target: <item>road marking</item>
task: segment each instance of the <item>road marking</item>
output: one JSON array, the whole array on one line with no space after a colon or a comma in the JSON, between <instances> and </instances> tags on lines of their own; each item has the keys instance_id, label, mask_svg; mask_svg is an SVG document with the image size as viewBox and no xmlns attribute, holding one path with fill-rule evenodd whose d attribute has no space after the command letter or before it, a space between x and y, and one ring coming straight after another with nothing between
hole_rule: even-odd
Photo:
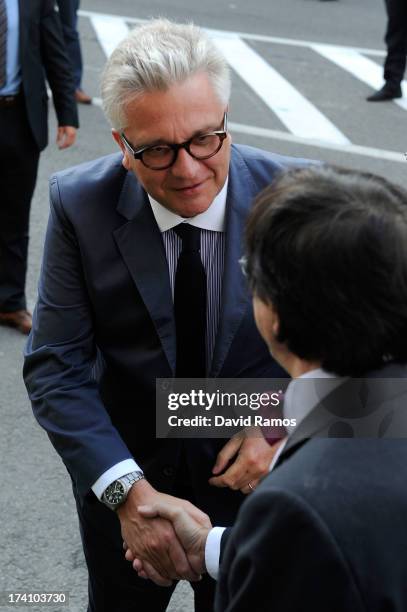
<instances>
[{"instance_id":1,"label":"road marking","mask_svg":"<svg viewBox=\"0 0 407 612\"><path fill-rule=\"evenodd\" d=\"M219 36L223 37L227 36L238 37L242 39L291 46L310 48L319 43L312 41L269 36L236 31L216 30L203 28L214 36ZM358 47L348 47L344 46L338 48L350 49L364 54L381 57L385 56L386 52L382 50ZM101 13L84 10L79 10L78 15L89 18L95 15L103 17L107 19L112 18L117 18L118 14L111 14ZM126 23L140 24L144 23L148 20L127 16L120 16ZM331 46L337 47L335 44ZM326 46L330 46L328 43Z\"/></svg>"},{"instance_id":2,"label":"road marking","mask_svg":"<svg viewBox=\"0 0 407 612\"><path fill-rule=\"evenodd\" d=\"M351 144L349 139L327 118L280 74L246 43L237 37L223 37L215 36L214 42L224 55L228 63L278 117L291 133L301 138L309 138L341 145Z\"/></svg>"},{"instance_id":3,"label":"road marking","mask_svg":"<svg viewBox=\"0 0 407 612\"><path fill-rule=\"evenodd\" d=\"M383 74L383 68L373 61L365 57L355 50L337 46L316 44L311 48L318 53L371 87L375 90L380 89L384 83ZM399 106L407 111L407 99L393 100ZM403 80L402 87L404 96L407 97L407 82Z\"/></svg>"},{"instance_id":4,"label":"road marking","mask_svg":"<svg viewBox=\"0 0 407 612\"><path fill-rule=\"evenodd\" d=\"M89 17L100 44L107 57L109 57L118 44L127 36L129 29L125 18L94 13L90 13Z\"/></svg>"},{"instance_id":5,"label":"road marking","mask_svg":"<svg viewBox=\"0 0 407 612\"><path fill-rule=\"evenodd\" d=\"M332 143L324 142L313 139L302 138L286 132L231 122L229 120L228 126L232 132L268 139L292 143L319 148L331 150L348 155L351 154L389 161L406 163L405 154L393 151L379 149L351 144L339 146ZM102 107L102 102L100 98L93 97L93 106Z\"/></svg>"},{"instance_id":6,"label":"road marking","mask_svg":"<svg viewBox=\"0 0 407 612\"><path fill-rule=\"evenodd\" d=\"M247 44L236 36L223 37L217 36L213 40L224 54L229 64L279 118L289 131L302 138L310 138L342 145L349 144L349 139L341 132L313 105L281 75ZM90 20L95 30L99 42L107 57L129 32L128 26L124 18L91 14Z\"/></svg>"}]
</instances>

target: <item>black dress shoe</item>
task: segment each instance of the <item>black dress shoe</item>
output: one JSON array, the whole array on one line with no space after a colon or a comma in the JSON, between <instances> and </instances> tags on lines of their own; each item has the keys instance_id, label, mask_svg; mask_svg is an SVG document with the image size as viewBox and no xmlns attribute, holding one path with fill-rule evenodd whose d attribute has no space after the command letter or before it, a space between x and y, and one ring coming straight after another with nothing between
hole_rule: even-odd
<instances>
[{"instance_id":1,"label":"black dress shoe","mask_svg":"<svg viewBox=\"0 0 407 612\"><path fill-rule=\"evenodd\" d=\"M385 84L382 88L373 94L366 98L369 101L377 102L390 100L402 97L402 92L400 84L396 87Z\"/></svg>"}]
</instances>

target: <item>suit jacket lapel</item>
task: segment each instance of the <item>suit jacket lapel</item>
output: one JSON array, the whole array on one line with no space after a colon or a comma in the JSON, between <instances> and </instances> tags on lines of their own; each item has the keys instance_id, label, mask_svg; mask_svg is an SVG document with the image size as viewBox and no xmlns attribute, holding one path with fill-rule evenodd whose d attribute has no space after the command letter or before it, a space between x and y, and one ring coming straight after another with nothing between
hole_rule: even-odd
<instances>
[{"instance_id":1,"label":"suit jacket lapel","mask_svg":"<svg viewBox=\"0 0 407 612\"><path fill-rule=\"evenodd\" d=\"M225 360L229 349L243 317L250 303L250 299L246 281L241 271L239 261L243 254L243 239L244 225L250 208L250 204L255 194L255 185L244 161L239 152L232 148L232 154L229 173L228 191L226 209L226 240L222 295L221 310L219 324L209 376L214 377L218 376Z\"/></svg>"},{"instance_id":2,"label":"suit jacket lapel","mask_svg":"<svg viewBox=\"0 0 407 612\"><path fill-rule=\"evenodd\" d=\"M147 195L138 182L133 173L128 172L125 179L117 208L118 212L128 219L126 223L114 231L114 236L121 254L128 268L133 280L152 319L161 342L163 349L173 373L175 372L176 349L176 340L173 304L166 256L161 234L148 201Z\"/></svg>"}]
</instances>

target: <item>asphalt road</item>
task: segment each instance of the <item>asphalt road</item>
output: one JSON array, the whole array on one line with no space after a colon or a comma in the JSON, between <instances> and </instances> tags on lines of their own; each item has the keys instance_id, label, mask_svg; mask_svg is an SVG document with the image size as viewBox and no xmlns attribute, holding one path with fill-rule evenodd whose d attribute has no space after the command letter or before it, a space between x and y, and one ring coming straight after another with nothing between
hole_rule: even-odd
<instances>
[{"instance_id":1,"label":"asphalt road","mask_svg":"<svg viewBox=\"0 0 407 612\"><path fill-rule=\"evenodd\" d=\"M123 18L120 23L161 15L182 20L192 20L205 27L230 33L239 32L246 35L237 39L244 57L258 66L272 79L270 65L311 103L312 108L305 111L300 131L311 126L314 108L349 141L349 145L335 143L328 137L320 143L287 127L290 101L282 100L279 108L273 107L273 97L257 91L248 76L234 71L230 118L234 140L289 155L314 158L377 172L406 185L407 169L403 154L407 150L406 125L407 109L392 103L375 105L366 103L364 98L373 90L363 79L368 72L356 76L316 51L315 43L336 45L333 51L354 67L359 57L358 48L383 51L382 36L386 24L382 0L340 0L334 3L311 0L240 0L221 2L217 0L173 0L169 3L152 0L82 0L80 24L85 65L84 88L95 97L99 96L98 82L101 68L105 60L104 39L97 36L95 25L99 13L113 14ZM0 506L1 534L0 591L70 591L70 607L31 607L36 610L83 612L86 608L86 572L78 533L76 516L68 477L46 436L34 422L21 378L24 338L12 330L0 328L0 457ZM95 106L80 108L81 126L76 147L64 152L58 152L52 140L42 157L32 211L29 272L27 283L29 306L34 307L44 235L48 213L48 177L55 171L114 151L115 147L100 108ZM170 609L174 612L193 610L189 585L176 590ZM369 53L361 55L370 62L363 70L373 72L382 62L382 54ZM55 120L51 111L51 139L55 137ZM13 605L4 605L3 610L21 609Z\"/></svg>"}]
</instances>

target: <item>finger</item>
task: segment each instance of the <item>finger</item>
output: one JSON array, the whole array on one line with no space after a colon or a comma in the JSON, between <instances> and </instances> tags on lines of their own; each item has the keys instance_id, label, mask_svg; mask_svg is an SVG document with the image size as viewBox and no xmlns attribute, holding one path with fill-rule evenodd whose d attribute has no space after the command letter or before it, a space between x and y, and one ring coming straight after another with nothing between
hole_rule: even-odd
<instances>
[{"instance_id":1,"label":"finger","mask_svg":"<svg viewBox=\"0 0 407 612\"><path fill-rule=\"evenodd\" d=\"M211 528L212 526L209 516L191 503L185 500L179 500L180 506L173 505L161 502L151 505L140 506L136 509L141 515L147 518L151 518L160 517L169 520L173 523L177 521L187 521L186 514L194 520L201 526Z\"/></svg>"},{"instance_id":2,"label":"finger","mask_svg":"<svg viewBox=\"0 0 407 612\"><path fill-rule=\"evenodd\" d=\"M212 526L209 516L193 504L187 501L183 501L183 506L184 510L188 513L190 517L196 521L199 525L211 528Z\"/></svg>"},{"instance_id":3,"label":"finger","mask_svg":"<svg viewBox=\"0 0 407 612\"><path fill-rule=\"evenodd\" d=\"M65 147L65 148L69 147L73 145L76 139L76 132L74 131L70 131L66 134Z\"/></svg>"},{"instance_id":4,"label":"finger","mask_svg":"<svg viewBox=\"0 0 407 612\"><path fill-rule=\"evenodd\" d=\"M70 147L73 143L73 137L68 134L64 133L63 137L60 142L59 146L60 150L66 149L66 148Z\"/></svg>"},{"instance_id":5,"label":"finger","mask_svg":"<svg viewBox=\"0 0 407 612\"><path fill-rule=\"evenodd\" d=\"M63 132L62 128L59 127L57 130L56 141L56 143L59 149L61 147L63 139Z\"/></svg>"},{"instance_id":6,"label":"finger","mask_svg":"<svg viewBox=\"0 0 407 612\"><path fill-rule=\"evenodd\" d=\"M248 485L243 486L240 490L243 494L248 495L254 492L259 482L259 480L253 480L246 484Z\"/></svg>"},{"instance_id":7,"label":"finger","mask_svg":"<svg viewBox=\"0 0 407 612\"><path fill-rule=\"evenodd\" d=\"M139 574L143 578L147 578L151 580L156 584L160 586L167 586L167 587L172 585L172 580L169 579L163 576L147 561L143 561L143 570Z\"/></svg>"},{"instance_id":8,"label":"finger","mask_svg":"<svg viewBox=\"0 0 407 612\"><path fill-rule=\"evenodd\" d=\"M76 136L76 130L73 128L63 126L59 126L57 133L57 144L60 150L67 148L73 144L75 140Z\"/></svg>"},{"instance_id":9,"label":"finger","mask_svg":"<svg viewBox=\"0 0 407 612\"><path fill-rule=\"evenodd\" d=\"M242 443L242 438L238 435L231 438L225 445L219 453L212 471L213 474L218 474L224 470L228 463L236 454Z\"/></svg>"},{"instance_id":10,"label":"finger","mask_svg":"<svg viewBox=\"0 0 407 612\"><path fill-rule=\"evenodd\" d=\"M174 567L176 572L176 577L179 579L184 579L190 581L196 581L200 579L200 576L192 568L188 560L184 550L180 544L177 541L169 550L169 556Z\"/></svg>"},{"instance_id":11,"label":"finger","mask_svg":"<svg viewBox=\"0 0 407 612\"><path fill-rule=\"evenodd\" d=\"M173 525L169 524L170 530L165 540L161 539L159 542L151 543L148 549L148 558L151 564L161 576L170 579L184 579L193 581L197 579L197 574L193 570L190 565L185 552L178 539ZM144 511L148 516L161 517L170 521L179 522L188 526L193 529L196 529L196 524L183 509L177 507L175 508L170 504L163 502L159 502L151 506L140 506L138 509L141 515Z\"/></svg>"},{"instance_id":12,"label":"finger","mask_svg":"<svg viewBox=\"0 0 407 612\"><path fill-rule=\"evenodd\" d=\"M174 523L177 519L185 520L184 514L185 516L187 514L184 509L179 506L175 506L169 503L162 502L158 502L151 505L146 505L138 506L137 511L143 516L147 518L152 518L159 517L164 518Z\"/></svg>"},{"instance_id":13,"label":"finger","mask_svg":"<svg viewBox=\"0 0 407 612\"><path fill-rule=\"evenodd\" d=\"M142 572L144 569L143 563L139 558L135 558L132 564L134 569L138 572Z\"/></svg>"},{"instance_id":14,"label":"finger","mask_svg":"<svg viewBox=\"0 0 407 612\"><path fill-rule=\"evenodd\" d=\"M128 561L133 561L134 559L134 555L130 549L127 549L125 553L125 559Z\"/></svg>"},{"instance_id":15,"label":"finger","mask_svg":"<svg viewBox=\"0 0 407 612\"><path fill-rule=\"evenodd\" d=\"M124 540L123 543L123 549L126 551L128 548L128 546L126 542Z\"/></svg>"},{"instance_id":16,"label":"finger","mask_svg":"<svg viewBox=\"0 0 407 612\"><path fill-rule=\"evenodd\" d=\"M224 488L228 487L228 485L225 481L223 475L222 476L218 476L210 478L208 481L211 486L215 486L219 488Z\"/></svg>"},{"instance_id":17,"label":"finger","mask_svg":"<svg viewBox=\"0 0 407 612\"><path fill-rule=\"evenodd\" d=\"M255 475L248 473L244 459L239 455L233 464L221 476L209 479L209 481L213 486L222 487L228 487L234 490L238 490L247 484Z\"/></svg>"}]
</instances>

